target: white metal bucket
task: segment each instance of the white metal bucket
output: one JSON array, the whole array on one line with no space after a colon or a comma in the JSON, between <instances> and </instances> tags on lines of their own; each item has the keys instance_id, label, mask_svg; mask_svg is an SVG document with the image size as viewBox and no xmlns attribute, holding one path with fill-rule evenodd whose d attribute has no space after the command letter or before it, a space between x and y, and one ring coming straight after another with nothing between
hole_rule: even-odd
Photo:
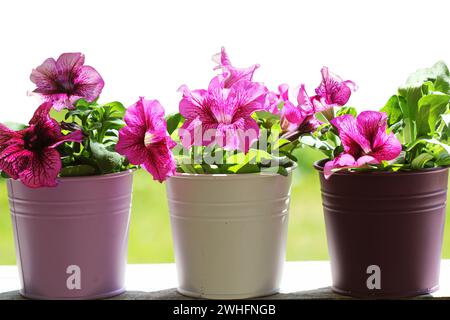
<instances>
[{"instance_id":1,"label":"white metal bucket","mask_svg":"<svg viewBox=\"0 0 450 320\"><path fill-rule=\"evenodd\" d=\"M275 174L198 175L186 174L178 174L168 179L167 190L179 284L179 292L188 296L215 299L236 299L265 296L278 292L285 258L292 169L287 177Z\"/></svg>"}]
</instances>

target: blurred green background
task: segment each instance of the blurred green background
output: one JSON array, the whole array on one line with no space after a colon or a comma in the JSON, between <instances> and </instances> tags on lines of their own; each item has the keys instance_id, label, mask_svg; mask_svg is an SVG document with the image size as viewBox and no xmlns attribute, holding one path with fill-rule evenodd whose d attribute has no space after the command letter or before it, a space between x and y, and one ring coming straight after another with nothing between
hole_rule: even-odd
<instances>
[{"instance_id":1,"label":"blurred green background","mask_svg":"<svg viewBox=\"0 0 450 320\"><path fill-rule=\"evenodd\" d=\"M319 152L309 149L301 149L297 155L300 160L299 168L295 173L290 212L290 218L287 248L287 260L324 260L328 258L324 222L321 205L320 188L317 174L312 168L311 164L316 160L322 158ZM129 244L129 263L152 263L173 262L173 252L169 216L164 184L160 184L152 180L149 174L140 169L134 176L134 187ZM15 264L15 259L12 230L7 199L7 193L5 183L1 180L0 185L0 264ZM450 258L450 224L446 225L443 254L445 258Z\"/></svg>"}]
</instances>

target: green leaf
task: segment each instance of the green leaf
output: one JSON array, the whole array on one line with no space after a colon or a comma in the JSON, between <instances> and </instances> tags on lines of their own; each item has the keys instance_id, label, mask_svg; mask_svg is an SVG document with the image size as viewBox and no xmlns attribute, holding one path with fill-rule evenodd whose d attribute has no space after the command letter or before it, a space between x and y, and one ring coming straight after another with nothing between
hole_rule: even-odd
<instances>
[{"instance_id":1,"label":"green leaf","mask_svg":"<svg viewBox=\"0 0 450 320\"><path fill-rule=\"evenodd\" d=\"M443 61L439 61L430 68L419 69L415 72L409 76L406 82L407 85L421 85L426 82L429 81L433 82L435 91L436 90L450 95L450 74L449 70L447 66Z\"/></svg>"},{"instance_id":2,"label":"green leaf","mask_svg":"<svg viewBox=\"0 0 450 320\"><path fill-rule=\"evenodd\" d=\"M61 177L80 176L84 176L93 175L96 173L96 169L93 167L89 165L81 164L83 165L68 166L61 169L60 174Z\"/></svg>"},{"instance_id":3,"label":"green leaf","mask_svg":"<svg viewBox=\"0 0 450 320\"><path fill-rule=\"evenodd\" d=\"M170 136L176 129L177 129L182 119L182 117L180 113L176 113L176 114L168 116L167 119L167 130Z\"/></svg>"},{"instance_id":4,"label":"green leaf","mask_svg":"<svg viewBox=\"0 0 450 320\"><path fill-rule=\"evenodd\" d=\"M80 99L78 99L74 104L75 109L82 110L86 110L92 105L96 103L90 103L84 99L82 98Z\"/></svg>"},{"instance_id":5,"label":"green leaf","mask_svg":"<svg viewBox=\"0 0 450 320\"><path fill-rule=\"evenodd\" d=\"M197 173L193 165L184 163L180 163L179 165L178 163L178 168L181 172L185 173L189 173L193 174Z\"/></svg>"},{"instance_id":6,"label":"green leaf","mask_svg":"<svg viewBox=\"0 0 450 320\"><path fill-rule=\"evenodd\" d=\"M116 129L116 130L120 129L125 126L125 122L121 119L117 118L110 118L110 119L105 121L103 124L103 130Z\"/></svg>"},{"instance_id":7,"label":"green leaf","mask_svg":"<svg viewBox=\"0 0 450 320\"><path fill-rule=\"evenodd\" d=\"M446 113L446 114L441 115L442 120L444 124L443 133L445 133L448 139L449 137L450 139L450 113Z\"/></svg>"},{"instance_id":8,"label":"green leaf","mask_svg":"<svg viewBox=\"0 0 450 320\"><path fill-rule=\"evenodd\" d=\"M278 174L282 175L283 176L288 176L288 172L286 168L282 166L281 165L278 169Z\"/></svg>"},{"instance_id":9,"label":"green leaf","mask_svg":"<svg viewBox=\"0 0 450 320\"><path fill-rule=\"evenodd\" d=\"M441 115L447 110L447 106L450 100L450 96L442 94L431 94L422 97L418 102L418 112L416 121L417 131L417 136L422 137L433 136L437 124L441 118Z\"/></svg>"},{"instance_id":10,"label":"green leaf","mask_svg":"<svg viewBox=\"0 0 450 320\"><path fill-rule=\"evenodd\" d=\"M108 103L107 103L101 106L104 108L105 112L108 116L109 117L123 118L125 114L126 110L125 106L120 102L116 101Z\"/></svg>"},{"instance_id":11,"label":"green leaf","mask_svg":"<svg viewBox=\"0 0 450 320\"><path fill-rule=\"evenodd\" d=\"M450 154L446 153L440 153L437 157L436 161L435 159L435 164L438 166L449 166L450 164Z\"/></svg>"},{"instance_id":12,"label":"green leaf","mask_svg":"<svg viewBox=\"0 0 450 320\"><path fill-rule=\"evenodd\" d=\"M408 148L406 151L411 151L416 145L421 144L425 144L429 143L434 145L442 147L445 151L446 153L450 154L450 145L444 143L440 141L435 138L431 138L433 139L420 139L416 141L410 146Z\"/></svg>"},{"instance_id":13,"label":"green leaf","mask_svg":"<svg viewBox=\"0 0 450 320\"><path fill-rule=\"evenodd\" d=\"M411 164L411 168L414 169L419 169L424 168L426 164L434 158L433 156L427 153L423 153L419 155L414 159L412 160Z\"/></svg>"},{"instance_id":14,"label":"green leaf","mask_svg":"<svg viewBox=\"0 0 450 320\"><path fill-rule=\"evenodd\" d=\"M343 107L339 109L336 113L336 117L344 115L353 115L351 116L356 117L358 112L357 112L356 108L347 106L349 107Z\"/></svg>"},{"instance_id":15,"label":"green leaf","mask_svg":"<svg viewBox=\"0 0 450 320\"><path fill-rule=\"evenodd\" d=\"M298 162L298 160L294 155L289 152L288 152L281 150L280 149L280 154L284 155L285 156L291 160L295 162Z\"/></svg>"},{"instance_id":16,"label":"green leaf","mask_svg":"<svg viewBox=\"0 0 450 320\"><path fill-rule=\"evenodd\" d=\"M257 111L254 113L258 119L266 120L267 121L278 120L279 118L279 116L267 111Z\"/></svg>"},{"instance_id":17,"label":"green leaf","mask_svg":"<svg viewBox=\"0 0 450 320\"><path fill-rule=\"evenodd\" d=\"M93 159L95 160L102 174L114 172L118 170L121 166L123 161L123 157L116 152L110 151L102 144L96 142L90 141L90 151L91 149Z\"/></svg>"},{"instance_id":18,"label":"green leaf","mask_svg":"<svg viewBox=\"0 0 450 320\"><path fill-rule=\"evenodd\" d=\"M401 119L403 115L402 108L401 109L400 99L404 99L403 97L396 95L394 95L390 97L390 98L383 108L382 107L381 111L386 113L387 115L388 121L388 125L391 126L399 122Z\"/></svg>"},{"instance_id":19,"label":"green leaf","mask_svg":"<svg viewBox=\"0 0 450 320\"><path fill-rule=\"evenodd\" d=\"M237 167L239 168L236 171L237 174L248 173L256 173L261 171L260 167L258 165L254 164L251 164L247 163L245 164Z\"/></svg>"},{"instance_id":20,"label":"green leaf","mask_svg":"<svg viewBox=\"0 0 450 320\"><path fill-rule=\"evenodd\" d=\"M334 148L328 143L312 136L302 136L300 139L300 143L308 146L313 147L320 150L333 150Z\"/></svg>"},{"instance_id":21,"label":"green leaf","mask_svg":"<svg viewBox=\"0 0 450 320\"><path fill-rule=\"evenodd\" d=\"M287 145L288 144L292 143L291 142L290 140L282 138L279 138L281 139L277 139L274 143L273 141L272 148L272 150L275 150Z\"/></svg>"},{"instance_id":22,"label":"green leaf","mask_svg":"<svg viewBox=\"0 0 450 320\"><path fill-rule=\"evenodd\" d=\"M418 102L422 96L422 85L418 85L414 86L412 85L410 86L404 86L399 88L399 94L404 97L406 103L400 103L405 124L404 134L406 144L410 143L415 140L417 136L416 125L416 121L418 110Z\"/></svg>"},{"instance_id":23,"label":"green leaf","mask_svg":"<svg viewBox=\"0 0 450 320\"><path fill-rule=\"evenodd\" d=\"M243 165L249 163L253 164L260 163L266 163L270 162L271 159L272 161L273 156L264 150L250 149L247 154L240 152L232 154L226 157L226 160L225 158L227 164L238 164Z\"/></svg>"},{"instance_id":24,"label":"green leaf","mask_svg":"<svg viewBox=\"0 0 450 320\"><path fill-rule=\"evenodd\" d=\"M9 179L10 178L6 172L2 171L0 173L0 177L5 179Z\"/></svg>"}]
</instances>

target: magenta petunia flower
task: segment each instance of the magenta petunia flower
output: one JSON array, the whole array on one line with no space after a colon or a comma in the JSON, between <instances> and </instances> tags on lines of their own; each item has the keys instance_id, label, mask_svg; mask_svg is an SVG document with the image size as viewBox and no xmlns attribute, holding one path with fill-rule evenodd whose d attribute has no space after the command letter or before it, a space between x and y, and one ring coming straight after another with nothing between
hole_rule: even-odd
<instances>
[{"instance_id":1,"label":"magenta petunia flower","mask_svg":"<svg viewBox=\"0 0 450 320\"><path fill-rule=\"evenodd\" d=\"M36 84L37 88L33 92L40 95L44 100L52 103L54 108L59 111L65 107L72 108L74 103L81 98L91 102L98 98L104 86L104 82L101 76L93 67L84 65L84 55L80 53L62 53L56 61L52 58L46 59L42 64L32 71L30 78L32 82Z\"/></svg>"},{"instance_id":2,"label":"magenta petunia flower","mask_svg":"<svg viewBox=\"0 0 450 320\"><path fill-rule=\"evenodd\" d=\"M264 110L267 88L261 84L244 80L237 81L229 88L224 88L222 80L220 76L216 76L210 83L207 90L195 90L191 91L184 85L178 90L184 94L179 105L179 110L182 116L186 119L180 130L180 135L183 146L189 149L192 145L201 146L206 146L215 143L227 150L240 150L247 152L253 142L257 140L259 136L259 127L257 123L251 116L255 111Z\"/></svg>"},{"instance_id":3,"label":"magenta petunia flower","mask_svg":"<svg viewBox=\"0 0 450 320\"><path fill-rule=\"evenodd\" d=\"M213 56L213 60L219 65L215 67L215 70L220 68L223 72L222 76L223 78L223 85L225 88L229 88L237 82L242 80L247 81L252 81L253 75L255 71L259 66L258 63L252 66L247 68L237 68L233 67L227 53L226 52L224 47L222 47L221 52Z\"/></svg>"},{"instance_id":4,"label":"magenta petunia flower","mask_svg":"<svg viewBox=\"0 0 450 320\"><path fill-rule=\"evenodd\" d=\"M336 107L344 106L348 101L351 95L351 92L356 90L356 86L355 83L349 80L343 80L338 76L330 72L327 67L323 67L321 71L322 77L322 81L320 85L315 89L316 95L310 100L314 103L315 107L318 112L323 111L329 108Z\"/></svg>"},{"instance_id":5,"label":"magenta petunia flower","mask_svg":"<svg viewBox=\"0 0 450 320\"><path fill-rule=\"evenodd\" d=\"M385 160L392 160L398 157L402 149L401 143L393 133L386 134L387 122L387 117L385 113L374 111L365 111L360 113L356 119L351 115L345 115L334 118L331 122L338 130L344 151L343 153L333 160L326 163L324 169L325 178L328 178L336 169L343 168L361 167L368 164L378 164Z\"/></svg>"},{"instance_id":6,"label":"magenta petunia flower","mask_svg":"<svg viewBox=\"0 0 450 320\"><path fill-rule=\"evenodd\" d=\"M62 165L60 155L56 148L59 144L69 141L82 142L82 133L79 129L67 135L62 134L61 129L57 121L51 118L49 114L52 104L48 102L41 105L36 111L27 128L19 131L13 131L5 126L0 124L0 169L9 175L12 179L18 179L28 186L33 188L42 187L51 187L56 186L58 180L56 180Z\"/></svg>"},{"instance_id":7,"label":"magenta petunia flower","mask_svg":"<svg viewBox=\"0 0 450 320\"><path fill-rule=\"evenodd\" d=\"M285 104L285 101L289 101L288 92L289 88L287 84L282 84L278 86L278 92L269 91L266 96L266 98L264 110L269 112L273 114L279 114L279 106L281 103Z\"/></svg>"},{"instance_id":8,"label":"magenta petunia flower","mask_svg":"<svg viewBox=\"0 0 450 320\"><path fill-rule=\"evenodd\" d=\"M281 128L285 131L294 131L301 134L312 132L321 124L320 121L315 118L315 109L309 97L306 92L304 84L302 84L299 89L297 96L297 101L298 105L296 106L291 102L289 100L288 85L279 85L280 97L284 103L281 113Z\"/></svg>"},{"instance_id":9,"label":"magenta petunia flower","mask_svg":"<svg viewBox=\"0 0 450 320\"><path fill-rule=\"evenodd\" d=\"M124 119L127 125L119 130L119 140L116 146L116 151L121 154L127 157L130 162L135 165L140 165L152 175L154 179L162 182L172 175L176 172L176 163L171 150L176 144L170 137L167 131L166 122L164 118L164 109L157 100L145 100L142 96L138 101L127 109Z\"/></svg>"}]
</instances>

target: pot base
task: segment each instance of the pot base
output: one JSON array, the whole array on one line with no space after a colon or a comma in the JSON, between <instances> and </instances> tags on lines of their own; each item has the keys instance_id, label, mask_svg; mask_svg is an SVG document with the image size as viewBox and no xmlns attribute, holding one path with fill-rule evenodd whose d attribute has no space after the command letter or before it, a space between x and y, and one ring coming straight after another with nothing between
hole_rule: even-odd
<instances>
[{"instance_id":1,"label":"pot base","mask_svg":"<svg viewBox=\"0 0 450 320\"><path fill-rule=\"evenodd\" d=\"M21 290L19 291L20 295L24 297L24 298L36 300L93 300L104 299L114 297L122 294L126 291L125 287L117 290L109 292L96 295L85 296L75 297L51 297L38 295L28 294L25 293Z\"/></svg>"},{"instance_id":2,"label":"pot base","mask_svg":"<svg viewBox=\"0 0 450 320\"><path fill-rule=\"evenodd\" d=\"M437 291L439 289L439 285L430 288L421 290L402 293L383 293L368 295L365 293L350 291L340 289L333 286L331 287L332 291L338 294L355 298L364 299L398 299L415 297L423 295L427 295Z\"/></svg>"},{"instance_id":3,"label":"pot base","mask_svg":"<svg viewBox=\"0 0 450 320\"><path fill-rule=\"evenodd\" d=\"M208 294L189 291L181 288L177 288L177 291L181 294L188 297L200 299L221 300L231 300L244 299L259 298L273 295L279 293L279 289L263 292L250 293L234 294Z\"/></svg>"}]
</instances>

